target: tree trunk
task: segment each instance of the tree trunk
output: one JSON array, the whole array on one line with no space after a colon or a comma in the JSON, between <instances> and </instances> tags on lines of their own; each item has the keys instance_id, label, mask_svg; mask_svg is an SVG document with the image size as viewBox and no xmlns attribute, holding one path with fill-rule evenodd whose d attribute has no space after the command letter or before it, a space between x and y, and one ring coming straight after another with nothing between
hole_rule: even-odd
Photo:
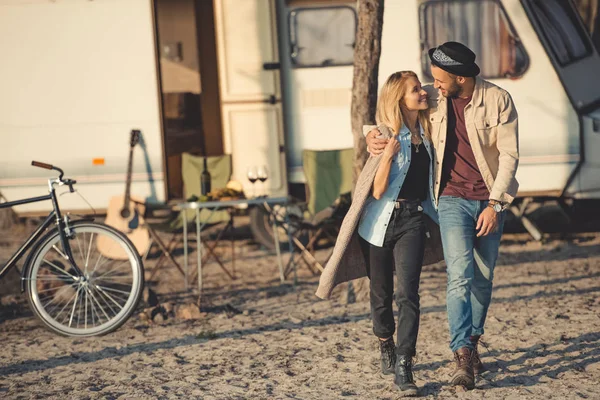
<instances>
[{"instance_id":1,"label":"tree trunk","mask_svg":"<svg viewBox=\"0 0 600 400\"><path fill-rule=\"evenodd\" d=\"M596 1L595 16L592 28L592 39L595 45L598 52L600 52L600 1Z\"/></svg>"},{"instance_id":2,"label":"tree trunk","mask_svg":"<svg viewBox=\"0 0 600 400\"><path fill-rule=\"evenodd\" d=\"M18 223L17 215L12 208L6 208L4 209L0 209L0 231L4 232L9 231L15 227ZM4 202L8 200L0 193L0 200Z\"/></svg>"},{"instance_id":3,"label":"tree trunk","mask_svg":"<svg viewBox=\"0 0 600 400\"><path fill-rule=\"evenodd\" d=\"M362 125L374 123L377 99L379 62L381 50L381 40L383 20L384 0L358 0L357 12L358 16L358 22L354 53L354 66L351 111L351 125L354 138L354 163L353 178L355 183L368 157L366 150L366 143L362 131Z\"/></svg>"},{"instance_id":4,"label":"tree trunk","mask_svg":"<svg viewBox=\"0 0 600 400\"><path fill-rule=\"evenodd\" d=\"M596 0L575 0L575 4L584 23L590 35L598 35L596 26L598 25L598 14L600 10L600 1Z\"/></svg>"},{"instance_id":5,"label":"tree trunk","mask_svg":"<svg viewBox=\"0 0 600 400\"><path fill-rule=\"evenodd\" d=\"M383 20L384 0L358 0L357 5L358 22L354 53L354 66L351 111L351 123L354 140L354 153L353 182L355 183L368 157L365 140L362 131L362 125L367 124L374 124L377 100L379 62L381 50L381 41ZM367 300L369 296L369 282L366 277L354 282L350 282L342 291L341 302L346 303Z\"/></svg>"}]
</instances>

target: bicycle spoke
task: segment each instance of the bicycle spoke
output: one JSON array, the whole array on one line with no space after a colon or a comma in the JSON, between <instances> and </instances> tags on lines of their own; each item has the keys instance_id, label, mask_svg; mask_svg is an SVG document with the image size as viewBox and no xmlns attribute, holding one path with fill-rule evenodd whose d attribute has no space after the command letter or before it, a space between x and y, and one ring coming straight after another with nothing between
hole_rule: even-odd
<instances>
[{"instance_id":1,"label":"bicycle spoke","mask_svg":"<svg viewBox=\"0 0 600 400\"><path fill-rule=\"evenodd\" d=\"M102 296L98 296L103 299L103 300L113 313L114 317L115 316L117 315L119 311L115 311L115 310L107 300L106 301L107 298L117 305L122 311L123 307L118 303L109 295L105 292L100 289L101 288L95 287Z\"/></svg>"},{"instance_id":2,"label":"bicycle spoke","mask_svg":"<svg viewBox=\"0 0 600 400\"><path fill-rule=\"evenodd\" d=\"M122 308L120 304L124 304L128 301L129 297L129 293L127 293L126 297L121 297L123 296L114 292L111 294L104 291L108 288L101 289L103 288L98 286L97 289L103 294L108 297L114 302L115 299L121 301L119 305Z\"/></svg>"},{"instance_id":3,"label":"bicycle spoke","mask_svg":"<svg viewBox=\"0 0 600 400\"><path fill-rule=\"evenodd\" d=\"M78 235L76 235L75 238L77 245L77 246L79 249L81 257L81 260L85 263L84 255ZM85 246L85 233L84 235L84 248ZM75 256L74 257L75 259Z\"/></svg>"},{"instance_id":4,"label":"bicycle spoke","mask_svg":"<svg viewBox=\"0 0 600 400\"><path fill-rule=\"evenodd\" d=\"M50 301L42 305L45 310L47 307L48 306L53 303L59 298L58 296L54 296ZM73 284L66 286L62 286L56 289L62 289L69 286L74 286L75 284L74 282ZM55 309L61 305L59 304L53 309ZM50 290L52 289L47 289ZM42 292L37 292L40 293Z\"/></svg>"},{"instance_id":5,"label":"bicycle spoke","mask_svg":"<svg viewBox=\"0 0 600 400\"><path fill-rule=\"evenodd\" d=\"M57 281L68 282L68 280L61 278L58 276L48 276L46 277L27 278L23 278L23 280L28 281L34 281L32 282L41 281ZM71 279L70 277L67 278Z\"/></svg>"},{"instance_id":6,"label":"bicycle spoke","mask_svg":"<svg viewBox=\"0 0 600 400\"><path fill-rule=\"evenodd\" d=\"M110 262L115 261L106 257L106 260L96 268L94 269L94 273L97 270L101 270L103 266ZM128 262L128 260L124 260L118 265L121 265Z\"/></svg>"},{"instance_id":7,"label":"bicycle spoke","mask_svg":"<svg viewBox=\"0 0 600 400\"><path fill-rule=\"evenodd\" d=\"M81 318L81 305L83 301L83 295L79 297L78 311L77 316L77 323L76 328L79 328L79 326Z\"/></svg>"},{"instance_id":8,"label":"bicycle spoke","mask_svg":"<svg viewBox=\"0 0 600 400\"><path fill-rule=\"evenodd\" d=\"M103 288L101 289L109 291L111 292L124 294L128 296L129 296L130 292L116 289L103 286L95 284L97 285L93 285L98 288Z\"/></svg>"},{"instance_id":9,"label":"bicycle spoke","mask_svg":"<svg viewBox=\"0 0 600 400\"><path fill-rule=\"evenodd\" d=\"M86 288L85 292L86 294L86 298L89 309L89 312L91 320L91 326L95 328L96 324L97 313L95 313L95 309L91 294L90 293L89 288ZM98 319L99 321L99 316Z\"/></svg>"},{"instance_id":10,"label":"bicycle spoke","mask_svg":"<svg viewBox=\"0 0 600 400\"><path fill-rule=\"evenodd\" d=\"M70 274L66 271L55 264L43 258L42 263L45 262L47 263L56 269L62 272L67 276L71 277L71 278L75 279L75 276L71 274Z\"/></svg>"},{"instance_id":11,"label":"bicycle spoke","mask_svg":"<svg viewBox=\"0 0 600 400\"><path fill-rule=\"evenodd\" d=\"M62 287L55 287L47 289L42 290L38 290L37 292L38 294L45 293L50 291L62 289L65 286L60 286Z\"/></svg>"},{"instance_id":12,"label":"bicycle spoke","mask_svg":"<svg viewBox=\"0 0 600 400\"><path fill-rule=\"evenodd\" d=\"M128 275L114 275L112 276L105 277L102 279L92 279L92 283L97 284L107 285L110 287L131 287L133 283L132 280L132 276Z\"/></svg>"},{"instance_id":13,"label":"bicycle spoke","mask_svg":"<svg viewBox=\"0 0 600 400\"><path fill-rule=\"evenodd\" d=\"M96 282L109 283L132 286L131 285L132 278L131 276L121 275L113 275L115 276L111 276L105 277L101 279L95 279L92 281Z\"/></svg>"},{"instance_id":14,"label":"bicycle spoke","mask_svg":"<svg viewBox=\"0 0 600 400\"><path fill-rule=\"evenodd\" d=\"M86 255L85 266L85 273L87 273L88 269L89 260L92 250L92 246L94 233L92 231L90 238L89 246L88 251Z\"/></svg>"},{"instance_id":15,"label":"bicycle spoke","mask_svg":"<svg viewBox=\"0 0 600 400\"><path fill-rule=\"evenodd\" d=\"M93 274L95 272L99 262L100 262L101 257L102 259L102 254L100 253L99 252L98 257L95 264L93 269L90 274Z\"/></svg>"},{"instance_id":16,"label":"bicycle spoke","mask_svg":"<svg viewBox=\"0 0 600 400\"><path fill-rule=\"evenodd\" d=\"M100 253L93 270L92 273L95 272L98 267L99 260L100 261L103 257L104 256ZM119 245L119 243L113 239L111 245L108 247L107 252L110 253L110 252L113 248L115 245ZM111 259L106 257L105 256L106 260L101 265L100 263L100 267L104 265L106 262L111 261Z\"/></svg>"},{"instance_id":17,"label":"bicycle spoke","mask_svg":"<svg viewBox=\"0 0 600 400\"><path fill-rule=\"evenodd\" d=\"M44 309L47 309L47 305L48 306L56 301L57 297L56 296L52 298L51 299L51 300L45 304L43 306ZM56 310L60 305L61 304L58 304L53 307L52 311ZM50 314L52 314L52 312L50 311L47 312Z\"/></svg>"},{"instance_id":18,"label":"bicycle spoke","mask_svg":"<svg viewBox=\"0 0 600 400\"><path fill-rule=\"evenodd\" d=\"M57 320L64 310L75 296L76 296L78 291L77 290L73 296L71 296L71 297L63 307L59 313L54 319Z\"/></svg>"},{"instance_id":19,"label":"bicycle spoke","mask_svg":"<svg viewBox=\"0 0 600 400\"><path fill-rule=\"evenodd\" d=\"M84 325L84 329L87 329L88 313L88 295L86 290L85 292L85 300Z\"/></svg>"},{"instance_id":20,"label":"bicycle spoke","mask_svg":"<svg viewBox=\"0 0 600 400\"><path fill-rule=\"evenodd\" d=\"M71 313L71 315L69 319L69 327L71 327L77 303L79 299L79 297L78 296L81 289L81 285L77 290L75 296L76 296Z\"/></svg>"},{"instance_id":21,"label":"bicycle spoke","mask_svg":"<svg viewBox=\"0 0 600 400\"><path fill-rule=\"evenodd\" d=\"M55 251L59 253L63 259L68 259L68 257L55 245L52 246L52 247Z\"/></svg>"},{"instance_id":22,"label":"bicycle spoke","mask_svg":"<svg viewBox=\"0 0 600 400\"><path fill-rule=\"evenodd\" d=\"M93 304L95 302L106 318L108 322L110 319L104 310L100 305L98 301L92 292L88 287L87 289L90 296ZM100 322L101 322L99 318L98 320Z\"/></svg>"},{"instance_id":23,"label":"bicycle spoke","mask_svg":"<svg viewBox=\"0 0 600 400\"><path fill-rule=\"evenodd\" d=\"M98 279L107 276L120 269L123 265L127 265L128 263L128 261L123 261L114 268L108 271L101 275L96 276L93 278Z\"/></svg>"}]
</instances>

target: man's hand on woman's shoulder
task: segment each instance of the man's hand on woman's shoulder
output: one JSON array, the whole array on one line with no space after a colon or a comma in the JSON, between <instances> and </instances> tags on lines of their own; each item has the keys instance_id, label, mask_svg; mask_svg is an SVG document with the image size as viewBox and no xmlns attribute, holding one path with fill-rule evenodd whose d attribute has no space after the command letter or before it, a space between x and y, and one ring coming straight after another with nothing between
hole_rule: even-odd
<instances>
[{"instance_id":1,"label":"man's hand on woman's shoulder","mask_svg":"<svg viewBox=\"0 0 600 400\"><path fill-rule=\"evenodd\" d=\"M370 154L376 156L381 154L384 150L388 142L388 139L378 139L377 137L381 134L377 128L373 128L366 136L367 149Z\"/></svg>"}]
</instances>

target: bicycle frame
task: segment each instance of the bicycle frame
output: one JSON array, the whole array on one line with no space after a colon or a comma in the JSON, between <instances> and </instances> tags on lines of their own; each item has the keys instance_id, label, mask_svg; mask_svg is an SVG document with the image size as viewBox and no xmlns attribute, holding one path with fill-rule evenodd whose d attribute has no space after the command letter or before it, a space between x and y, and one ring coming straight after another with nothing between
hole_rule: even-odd
<instances>
[{"instance_id":1,"label":"bicycle frame","mask_svg":"<svg viewBox=\"0 0 600 400\"><path fill-rule=\"evenodd\" d=\"M4 276L9 269L14 266L19 259L29 250L50 226L54 223L58 228L62 246L66 257L78 275L83 276L82 272L76 264L73 258L67 234L68 220L62 218L55 191L54 184L59 184L61 179L51 179L48 181L49 187L49 193L48 195L29 198L10 202L0 203L0 209L8 208L19 205L49 200L51 200L53 205L53 209L49 214L41 225L34 231L20 248L16 252L11 258L0 270L0 279Z\"/></svg>"}]
</instances>

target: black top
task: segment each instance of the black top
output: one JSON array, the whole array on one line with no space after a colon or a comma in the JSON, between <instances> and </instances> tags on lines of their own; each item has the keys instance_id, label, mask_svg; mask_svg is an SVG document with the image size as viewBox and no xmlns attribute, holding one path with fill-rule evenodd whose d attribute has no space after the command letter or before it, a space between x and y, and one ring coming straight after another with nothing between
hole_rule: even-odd
<instances>
[{"instance_id":1,"label":"black top","mask_svg":"<svg viewBox=\"0 0 600 400\"><path fill-rule=\"evenodd\" d=\"M398 199L418 200L423 201L427 198L427 194L429 185L429 180L430 158L424 143L418 145L418 151L416 151L417 147L413 144L411 144L411 156L410 165L406 177L399 194Z\"/></svg>"}]
</instances>

